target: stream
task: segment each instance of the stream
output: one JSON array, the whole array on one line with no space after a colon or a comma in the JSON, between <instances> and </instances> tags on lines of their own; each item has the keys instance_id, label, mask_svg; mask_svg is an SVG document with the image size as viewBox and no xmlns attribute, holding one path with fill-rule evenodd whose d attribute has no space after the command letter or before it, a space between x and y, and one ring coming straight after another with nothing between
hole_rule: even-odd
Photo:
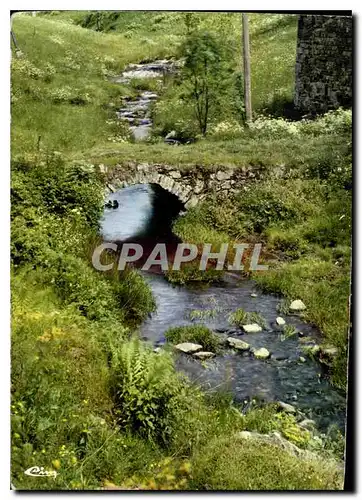
<instances>
[{"instance_id":1,"label":"stream","mask_svg":"<svg viewBox=\"0 0 362 500\"><path fill-rule=\"evenodd\" d=\"M235 274L225 272L224 283L210 286L174 286L165 279L158 265L147 272L141 271L153 292L157 305L157 311L140 326L139 333L141 338L156 347L165 343L164 332L172 326L187 325L198 323L205 324L222 339L229 337L239 338L258 348L266 347L272 355L268 360L257 359L248 353L242 353L226 347L213 359L201 362L189 355L180 353L176 357L176 368L206 390L226 390L232 393L235 401L244 405L254 398L264 402L281 401L291 404L315 421L320 428L325 430L332 422L344 430L345 410L345 397L341 392L329 384L322 365L304 355L302 349L302 339L297 334L282 341L280 331L275 323L276 317L280 315L277 310L280 299L272 295L261 293L252 280L241 279ZM147 257L156 243L165 242L172 259L178 239L172 234L170 213L178 211L177 199L157 186L145 184L127 187L109 195L109 200L118 200L118 208L105 208L101 224L101 233L105 241L120 242L124 241L141 243ZM268 327L257 333L247 334L228 323L228 315L240 307L247 311L260 313L266 321ZM317 344L321 339L318 329L302 320L298 315L282 316L306 337L311 337ZM189 318L192 310L214 310L213 314L196 321ZM165 217L163 196L170 207ZM161 209L161 216L153 214ZM176 202L176 210L171 206Z\"/></svg>"},{"instance_id":2,"label":"stream","mask_svg":"<svg viewBox=\"0 0 362 500\"><path fill-rule=\"evenodd\" d=\"M280 315L306 337L310 337L317 343L322 340L317 328L304 322L296 315L283 316L276 311L280 298L260 292L252 280L243 280L231 273L225 273L223 283L210 286L174 286L165 279L158 265L146 272L141 271L151 288L157 303L157 311L142 324L139 330L140 337L156 347L165 343L164 331L173 326L203 323L211 329L222 339L233 337L246 341L253 347L266 347L272 355L266 360L257 359L248 353L241 353L225 346L216 357L202 362L189 355L180 353L176 357L176 368L207 391L226 390L232 394L235 402L247 406L254 398L261 402L281 401L291 404L309 418L314 420L319 428L324 431L332 424L336 424L344 432L346 402L345 395L328 382L323 365L303 354L302 347L303 337L295 335L283 341L275 323L276 317ZM101 233L104 241L141 243L146 253L150 253L156 243L165 243L172 256L179 240L171 231L172 220L184 209L177 198L156 185L142 184L124 188L108 195L108 200L119 202L117 208L105 208L101 224ZM149 113L149 105L158 96L143 92L136 100L126 101L123 108L118 111L118 118L128 120L136 139L144 139L150 132L152 123ZM268 326L259 333L246 334L228 323L228 314L241 306L245 311L261 313ZM130 65L116 82L125 83L132 78L158 78L173 66L167 61L157 61L143 65ZM211 310L215 313L198 321L190 319L191 310Z\"/></svg>"}]
</instances>

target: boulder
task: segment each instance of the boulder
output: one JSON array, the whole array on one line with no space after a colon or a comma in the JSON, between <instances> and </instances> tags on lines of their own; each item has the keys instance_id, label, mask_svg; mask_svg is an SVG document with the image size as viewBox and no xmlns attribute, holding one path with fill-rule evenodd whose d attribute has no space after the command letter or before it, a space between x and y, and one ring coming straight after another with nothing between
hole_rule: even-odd
<instances>
[{"instance_id":1,"label":"boulder","mask_svg":"<svg viewBox=\"0 0 362 500\"><path fill-rule=\"evenodd\" d=\"M292 301L289 307L289 310L295 312L302 311L306 309L306 307L304 303L300 300L299 299L297 300Z\"/></svg>"},{"instance_id":2,"label":"boulder","mask_svg":"<svg viewBox=\"0 0 362 500\"><path fill-rule=\"evenodd\" d=\"M306 358L305 358L302 356L299 357L299 362L305 363L306 362Z\"/></svg>"},{"instance_id":3,"label":"boulder","mask_svg":"<svg viewBox=\"0 0 362 500\"><path fill-rule=\"evenodd\" d=\"M248 351L250 348L250 344L247 343L239 339L234 339L236 338L229 337L227 340L230 346L238 350L243 351Z\"/></svg>"},{"instance_id":4,"label":"boulder","mask_svg":"<svg viewBox=\"0 0 362 500\"><path fill-rule=\"evenodd\" d=\"M252 298L256 298L259 296L255 293L251 293L250 297L251 296Z\"/></svg>"},{"instance_id":5,"label":"boulder","mask_svg":"<svg viewBox=\"0 0 362 500\"><path fill-rule=\"evenodd\" d=\"M296 413L296 409L293 405L286 403L282 401L278 401L278 404L279 408L288 413Z\"/></svg>"},{"instance_id":6,"label":"boulder","mask_svg":"<svg viewBox=\"0 0 362 500\"><path fill-rule=\"evenodd\" d=\"M261 348L257 349L253 349L253 354L256 359L266 359L270 357L270 352L265 348Z\"/></svg>"},{"instance_id":7,"label":"boulder","mask_svg":"<svg viewBox=\"0 0 362 500\"><path fill-rule=\"evenodd\" d=\"M306 419L304 420L298 424L301 427L308 430L312 430L315 428L316 424L317 423L313 420L309 419Z\"/></svg>"},{"instance_id":8,"label":"boulder","mask_svg":"<svg viewBox=\"0 0 362 500\"><path fill-rule=\"evenodd\" d=\"M203 345L187 342L185 342L183 343L178 344L174 347L178 350L183 352L187 354L192 354L198 351L201 351L203 347L201 346Z\"/></svg>"},{"instance_id":9,"label":"boulder","mask_svg":"<svg viewBox=\"0 0 362 500\"><path fill-rule=\"evenodd\" d=\"M215 357L216 354L212 352L204 351L201 351L194 353L193 356L194 357L201 360L209 359Z\"/></svg>"},{"instance_id":10,"label":"boulder","mask_svg":"<svg viewBox=\"0 0 362 500\"><path fill-rule=\"evenodd\" d=\"M243 325L243 330L247 333L256 333L262 331L262 327L256 323L252 323L252 324Z\"/></svg>"},{"instance_id":11,"label":"boulder","mask_svg":"<svg viewBox=\"0 0 362 500\"><path fill-rule=\"evenodd\" d=\"M286 324L285 320L281 317L277 317L276 319L276 323L278 326L282 326Z\"/></svg>"}]
</instances>

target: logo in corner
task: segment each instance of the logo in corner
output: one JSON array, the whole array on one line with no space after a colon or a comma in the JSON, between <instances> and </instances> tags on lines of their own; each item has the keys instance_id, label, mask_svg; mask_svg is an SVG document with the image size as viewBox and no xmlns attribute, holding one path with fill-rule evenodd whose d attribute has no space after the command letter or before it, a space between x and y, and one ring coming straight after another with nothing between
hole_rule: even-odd
<instances>
[{"instance_id":1,"label":"logo in corner","mask_svg":"<svg viewBox=\"0 0 362 500\"><path fill-rule=\"evenodd\" d=\"M43 468L45 467L33 466L24 471L24 474L34 477L51 477L56 478L58 472L54 471L48 471Z\"/></svg>"}]
</instances>

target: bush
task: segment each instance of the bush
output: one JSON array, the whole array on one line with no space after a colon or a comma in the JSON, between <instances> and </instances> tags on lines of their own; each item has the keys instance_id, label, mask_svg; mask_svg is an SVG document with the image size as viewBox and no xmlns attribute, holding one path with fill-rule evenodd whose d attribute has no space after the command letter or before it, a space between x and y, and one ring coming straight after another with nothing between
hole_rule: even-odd
<instances>
[{"instance_id":1,"label":"bush","mask_svg":"<svg viewBox=\"0 0 362 500\"><path fill-rule=\"evenodd\" d=\"M75 209L83 212L88 224L94 228L98 228L98 222L101 215L103 200L103 188L100 180L94 170L94 166L86 163L67 164L58 151L41 154L36 154L26 158L19 157L14 160L12 167L13 171L11 188L12 204L15 210L14 216L21 212L22 208L20 204L29 206L35 205L55 214L62 215Z\"/></svg>"},{"instance_id":2,"label":"bush","mask_svg":"<svg viewBox=\"0 0 362 500\"><path fill-rule=\"evenodd\" d=\"M178 413L182 404L181 398L182 390L182 385L176 374L173 366L172 359L168 353L154 354L151 349L144 346L137 340L132 340L121 345L114 346L112 350L110 387L116 406L116 415L120 426L140 433L148 438L166 444L171 441L177 423Z\"/></svg>"},{"instance_id":3,"label":"bush","mask_svg":"<svg viewBox=\"0 0 362 500\"><path fill-rule=\"evenodd\" d=\"M155 103L152 114L154 122L154 134L164 136L171 132L175 131L175 137L183 142L192 141L197 137L198 133L197 125L194 118L192 108L190 104L182 95L182 89L178 89L177 93L173 90L166 93L161 100Z\"/></svg>"},{"instance_id":4,"label":"bush","mask_svg":"<svg viewBox=\"0 0 362 500\"><path fill-rule=\"evenodd\" d=\"M228 63L227 51L223 40L217 38L207 31L194 31L188 35L180 50L180 55L185 58L185 63L182 70L183 77L188 89L188 96L193 106L200 133L206 135L210 117L216 114L220 106L222 94L224 94L229 82L230 70Z\"/></svg>"},{"instance_id":5,"label":"bush","mask_svg":"<svg viewBox=\"0 0 362 500\"><path fill-rule=\"evenodd\" d=\"M190 326L182 326L169 328L165 333L166 339L174 344L185 342L192 342L196 343L201 344L204 350L215 352L219 350L220 344L219 338L210 329L205 326L201 325L194 325Z\"/></svg>"}]
</instances>

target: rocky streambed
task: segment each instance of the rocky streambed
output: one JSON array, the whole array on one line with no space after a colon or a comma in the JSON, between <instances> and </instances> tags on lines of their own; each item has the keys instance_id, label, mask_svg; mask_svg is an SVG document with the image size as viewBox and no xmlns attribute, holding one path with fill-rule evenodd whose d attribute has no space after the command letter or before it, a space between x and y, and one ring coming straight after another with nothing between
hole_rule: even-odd
<instances>
[{"instance_id":1,"label":"rocky streambed","mask_svg":"<svg viewBox=\"0 0 362 500\"><path fill-rule=\"evenodd\" d=\"M151 117L151 104L160 97L156 92L146 91L142 91L134 98L129 97L124 99L123 106L116 112L118 119L128 122L135 140L144 140L149 137L153 123ZM115 83L130 84L132 80L151 79L155 79L161 82L169 75L175 73L180 66L180 62L166 59L140 64L130 64L120 76L114 79ZM173 138L166 138L166 142L172 143L175 142Z\"/></svg>"}]
</instances>

